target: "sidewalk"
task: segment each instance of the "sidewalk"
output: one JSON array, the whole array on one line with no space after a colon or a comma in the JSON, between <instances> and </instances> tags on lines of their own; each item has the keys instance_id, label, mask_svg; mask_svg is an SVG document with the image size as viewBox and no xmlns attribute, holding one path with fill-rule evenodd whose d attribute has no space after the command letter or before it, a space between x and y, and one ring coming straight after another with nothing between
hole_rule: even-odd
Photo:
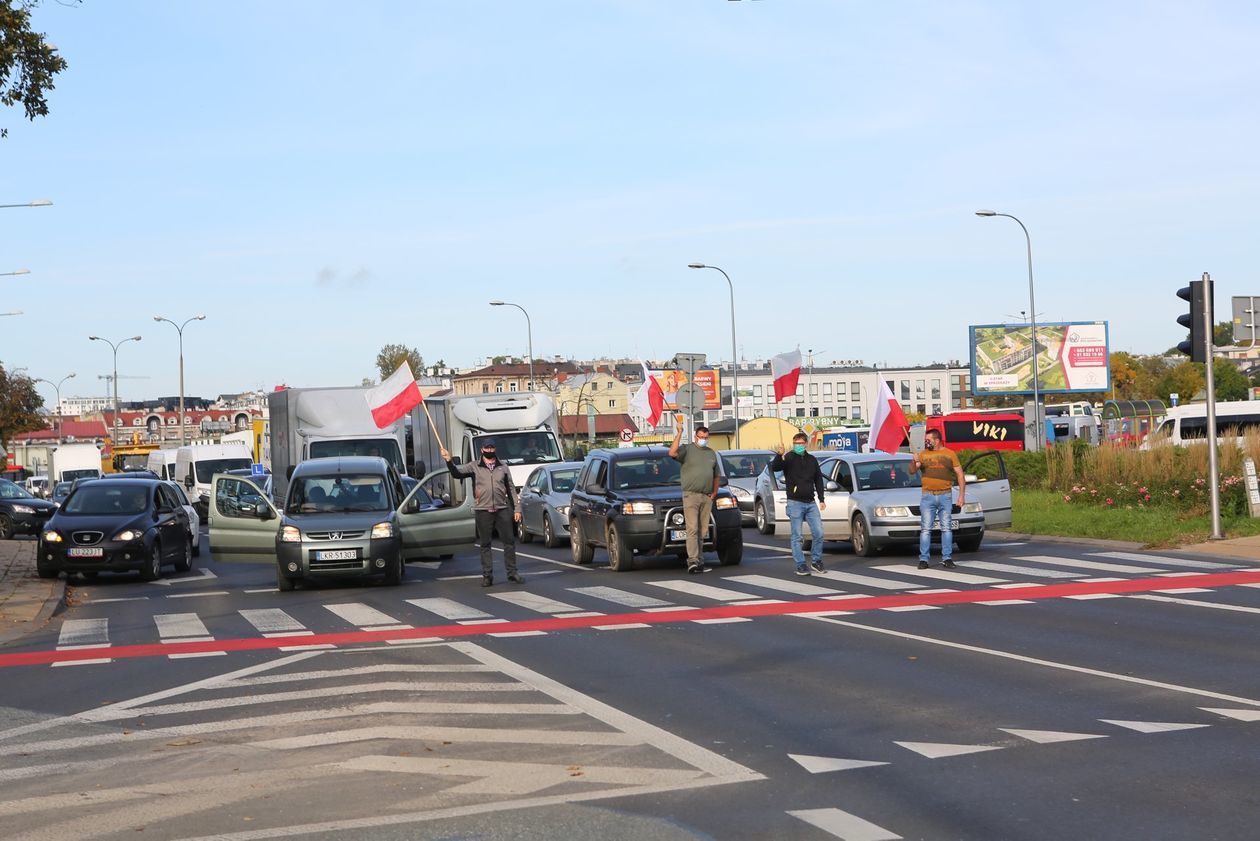
<instances>
[{"instance_id":1,"label":"sidewalk","mask_svg":"<svg viewBox=\"0 0 1260 841\"><path fill-rule=\"evenodd\" d=\"M1185 545L1168 549L1167 551L1187 552L1260 562L1260 535ZM1034 540L1053 543L1082 544L1108 547L1118 551L1150 551L1156 553L1160 550L1145 550L1144 544L1132 542L1052 535L1037 535L1001 530L986 531L986 535L1005 540Z\"/></svg>"},{"instance_id":2,"label":"sidewalk","mask_svg":"<svg viewBox=\"0 0 1260 841\"><path fill-rule=\"evenodd\" d=\"M35 571L36 540L32 538L16 538L0 542L0 644L6 643L41 626L63 602L66 584L64 578L40 580Z\"/></svg>"}]
</instances>

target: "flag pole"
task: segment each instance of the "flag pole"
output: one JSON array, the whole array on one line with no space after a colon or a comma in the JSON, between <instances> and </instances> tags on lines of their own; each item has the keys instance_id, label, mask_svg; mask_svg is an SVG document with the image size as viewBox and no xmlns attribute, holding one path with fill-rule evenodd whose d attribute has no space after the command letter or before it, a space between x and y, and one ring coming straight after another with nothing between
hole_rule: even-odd
<instances>
[{"instance_id":1,"label":"flag pole","mask_svg":"<svg viewBox=\"0 0 1260 841\"><path fill-rule=\"evenodd\" d=\"M442 441L439 433L428 410L426 402L422 398L421 405L429 424L430 429L438 443L440 449L447 449Z\"/></svg>"}]
</instances>

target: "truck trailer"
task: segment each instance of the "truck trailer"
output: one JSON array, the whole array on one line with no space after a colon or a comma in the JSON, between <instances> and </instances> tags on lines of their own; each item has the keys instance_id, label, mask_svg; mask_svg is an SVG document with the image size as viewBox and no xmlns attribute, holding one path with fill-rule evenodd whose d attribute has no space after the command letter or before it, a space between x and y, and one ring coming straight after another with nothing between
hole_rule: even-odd
<instances>
[{"instance_id":1,"label":"truck trailer","mask_svg":"<svg viewBox=\"0 0 1260 841\"><path fill-rule=\"evenodd\" d=\"M82 478L100 478L102 474L102 463L101 448L95 443L73 443L54 446L49 453L49 468L50 486L54 487L59 482L70 482Z\"/></svg>"}]
</instances>

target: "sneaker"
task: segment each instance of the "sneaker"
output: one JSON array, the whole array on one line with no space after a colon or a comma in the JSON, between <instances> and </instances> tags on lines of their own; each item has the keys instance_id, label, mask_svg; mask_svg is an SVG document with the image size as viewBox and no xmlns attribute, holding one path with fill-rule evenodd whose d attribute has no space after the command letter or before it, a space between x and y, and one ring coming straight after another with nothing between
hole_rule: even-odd
<instances>
[{"instance_id":1,"label":"sneaker","mask_svg":"<svg viewBox=\"0 0 1260 841\"><path fill-rule=\"evenodd\" d=\"M918 569L928 569L930 566L929 562L921 560L918 564Z\"/></svg>"},{"instance_id":2,"label":"sneaker","mask_svg":"<svg viewBox=\"0 0 1260 841\"><path fill-rule=\"evenodd\" d=\"M692 564L688 566L688 573L692 575L697 575L705 573L707 570L703 564Z\"/></svg>"},{"instance_id":3,"label":"sneaker","mask_svg":"<svg viewBox=\"0 0 1260 841\"><path fill-rule=\"evenodd\" d=\"M811 574L808 567L804 566L797 566L795 569L795 574L799 576L808 576Z\"/></svg>"},{"instance_id":4,"label":"sneaker","mask_svg":"<svg viewBox=\"0 0 1260 841\"><path fill-rule=\"evenodd\" d=\"M492 586L493 582L493 578L489 575L483 576L481 586L484 587L488 587Z\"/></svg>"},{"instance_id":5,"label":"sneaker","mask_svg":"<svg viewBox=\"0 0 1260 841\"><path fill-rule=\"evenodd\" d=\"M947 569L956 569L956 564L950 559L945 559L943 562L943 567Z\"/></svg>"},{"instance_id":6,"label":"sneaker","mask_svg":"<svg viewBox=\"0 0 1260 841\"><path fill-rule=\"evenodd\" d=\"M823 575L826 571L825 567L821 561L815 561L811 563L812 571Z\"/></svg>"},{"instance_id":7,"label":"sneaker","mask_svg":"<svg viewBox=\"0 0 1260 841\"><path fill-rule=\"evenodd\" d=\"M523 577L517 572L514 571L507 574L507 580L513 583L519 584L523 583Z\"/></svg>"}]
</instances>

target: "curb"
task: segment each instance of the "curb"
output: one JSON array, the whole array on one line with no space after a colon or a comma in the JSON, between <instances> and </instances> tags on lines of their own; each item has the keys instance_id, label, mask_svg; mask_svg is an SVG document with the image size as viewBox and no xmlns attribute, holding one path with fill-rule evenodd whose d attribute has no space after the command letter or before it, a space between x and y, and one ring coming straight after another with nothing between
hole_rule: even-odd
<instances>
[{"instance_id":1,"label":"curb","mask_svg":"<svg viewBox=\"0 0 1260 841\"><path fill-rule=\"evenodd\" d=\"M1128 551L1144 550L1145 544L1136 542L1098 539L1094 538L1020 533L1002 530L986 530L985 537L992 535L1005 539L1034 541L1056 543L1093 545Z\"/></svg>"},{"instance_id":2,"label":"curb","mask_svg":"<svg viewBox=\"0 0 1260 841\"><path fill-rule=\"evenodd\" d=\"M53 591L39 611L33 618L12 629L0 633L0 645L6 645L31 633L46 624L50 618L65 607L67 580L63 577L59 577L53 587Z\"/></svg>"}]
</instances>

